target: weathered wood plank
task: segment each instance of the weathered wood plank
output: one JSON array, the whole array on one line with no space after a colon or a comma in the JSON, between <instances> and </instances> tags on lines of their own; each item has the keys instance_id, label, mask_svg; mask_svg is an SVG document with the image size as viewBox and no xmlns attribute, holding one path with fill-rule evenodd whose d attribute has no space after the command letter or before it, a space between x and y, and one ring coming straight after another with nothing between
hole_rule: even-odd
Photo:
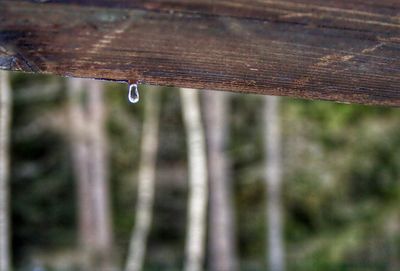
<instances>
[{"instance_id":1,"label":"weathered wood plank","mask_svg":"<svg viewBox=\"0 0 400 271\"><path fill-rule=\"evenodd\" d=\"M66 76L100 78L119 81L138 80L151 84L185 87L214 89L361 103L399 106L400 99L400 2L396 0L286 0L174 0L166 1L90 0L10 1L0 0L0 68L4 69L56 74Z\"/></svg>"}]
</instances>

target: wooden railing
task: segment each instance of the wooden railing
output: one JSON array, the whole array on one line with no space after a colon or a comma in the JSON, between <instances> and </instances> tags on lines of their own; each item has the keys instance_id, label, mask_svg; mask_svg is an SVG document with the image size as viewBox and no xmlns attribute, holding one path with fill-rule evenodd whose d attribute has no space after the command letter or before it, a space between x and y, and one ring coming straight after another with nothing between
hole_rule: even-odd
<instances>
[{"instance_id":1,"label":"wooden railing","mask_svg":"<svg viewBox=\"0 0 400 271\"><path fill-rule=\"evenodd\" d=\"M11 0L0 0L0 68L10 70L122 81L139 80L148 84L287 96L348 102L400 106L400 1L394 0L282 0L153 0L149 1L109 0L41 0L33 1Z\"/></svg>"}]
</instances>

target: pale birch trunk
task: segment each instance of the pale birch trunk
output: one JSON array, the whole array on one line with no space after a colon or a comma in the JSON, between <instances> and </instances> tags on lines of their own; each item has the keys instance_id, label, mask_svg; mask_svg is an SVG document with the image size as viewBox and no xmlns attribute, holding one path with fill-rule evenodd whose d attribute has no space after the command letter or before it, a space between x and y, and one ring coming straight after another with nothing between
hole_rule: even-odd
<instances>
[{"instance_id":1,"label":"pale birch trunk","mask_svg":"<svg viewBox=\"0 0 400 271\"><path fill-rule=\"evenodd\" d=\"M114 269L112 261L112 244L111 215L109 198L108 175L107 143L106 138L104 105L103 96L104 89L101 83L96 81L87 81L80 79L68 79L69 107L68 105L72 155L77 187L80 244L84 252L84 256L87 260L86 266L86 270L90 270L109 271ZM82 98L86 94L88 103L84 104Z\"/></svg>"},{"instance_id":2,"label":"pale birch trunk","mask_svg":"<svg viewBox=\"0 0 400 271\"><path fill-rule=\"evenodd\" d=\"M89 129L89 152L91 187L91 192L92 208L94 220L93 231L95 232L94 245L94 250L96 261L96 270L103 271L113 270L112 257L113 252L112 247L111 212L109 195L108 170L108 147L105 126L104 89L102 82L92 80L88 84L88 107L89 121L88 125Z\"/></svg>"},{"instance_id":3,"label":"pale birch trunk","mask_svg":"<svg viewBox=\"0 0 400 271\"><path fill-rule=\"evenodd\" d=\"M182 104L182 111L187 140L189 172L189 193L188 216L188 225L186 239L186 251L184 267L184 271L199 271L203 269L204 256L205 252L206 219L207 197L208 190L207 185L207 179L206 150L204 132L201 119L199 99L198 93L194 90L188 89L180 89Z\"/></svg>"},{"instance_id":4,"label":"pale birch trunk","mask_svg":"<svg viewBox=\"0 0 400 271\"><path fill-rule=\"evenodd\" d=\"M11 97L11 89L9 75L6 71L0 71L0 271L8 271L11 269L10 258L10 248L9 211L9 148L11 124L11 106L12 102Z\"/></svg>"},{"instance_id":5,"label":"pale birch trunk","mask_svg":"<svg viewBox=\"0 0 400 271\"><path fill-rule=\"evenodd\" d=\"M71 78L67 80L68 98L68 115L69 119L71 152L75 178L77 183L78 216L79 230L79 239L80 247L84 250L85 254L88 254L90 249L93 245L94 241L93 230L94 225L92 223L93 219L92 204L90 199L91 191L89 164L90 157L89 156L87 122L88 122L82 102L82 96L84 92L84 80Z\"/></svg>"},{"instance_id":6,"label":"pale birch trunk","mask_svg":"<svg viewBox=\"0 0 400 271\"><path fill-rule=\"evenodd\" d=\"M143 128L142 132L141 155L138 177L138 194L135 217L135 223L130 242L125 271L138 271L142 270L144 261L147 244L147 239L152 221L152 217L154 197L157 150L158 149L159 109L160 101L159 92L155 90L150 90L145 93L145 107Z\"/></svg>"},{"instance_id":7,"label":"pale birch trunk","mask_svg":"<svg viewBox=\"0 0 400 271\"><path fill-rule=\"evenodd\" d=\"M207 91L204 95L204 109L206 128L208 152L208 161L210 193L210 219L209 223L210 237L209 241L210 253L210 269L213 271L233 271L237 270L236 246L235 235L235 228L233 218L233 209L231 185L229 173L229 160L226 153L226 148L228 132L228 110L229 94L215 91Z\"/></svg>"},{"instance_id":8,"label":"pale birch trunk","mask_svg":"<svg viewBox=\"0 0 400 271\"><path fill-rule=\"evenodd\" d=\"M264 115L265 119L265 135L266 171L265 171L267 202L267 226L268 230L267 239L267 256L270 271L285 271L285 257L283 235L282 214L281 191L282 182L281 171L281 141L279 111L279 98L272 96L265 96L265 111Z\"/></svg>"}]
</instances>

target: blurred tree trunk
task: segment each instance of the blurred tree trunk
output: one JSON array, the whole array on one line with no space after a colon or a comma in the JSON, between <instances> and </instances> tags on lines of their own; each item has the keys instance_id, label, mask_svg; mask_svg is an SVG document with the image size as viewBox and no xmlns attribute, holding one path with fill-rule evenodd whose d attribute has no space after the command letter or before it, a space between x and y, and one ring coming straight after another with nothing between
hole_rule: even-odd
<instances>
[{"instance_id":1,"label":"blurred tree trunk","mask_svg":"<svg viewBox=\"0 0 400 271\"><path fill-rule=\"evenodd\" d=\"M265 96L265 136L266 170L265 180L266 178L267 210L268 246L267 248L269 268L270 271L281 271L285 270L285 257L283 239L283 237L281 191L282 180L281 175L281 139L279 113L279 98L272 96Z\"/></svg>"},{"instance_id":2,"label":"blurred tree trunk","mask_svg":"<svg viewBox=\"0 0 400 271\"><path fill-rule=\"evenodd\" d=\"M158 135L159 117L160 95L158 91L154 90L150 90L145 93L145 107L143 128L142 132L141 157L139 168L138 181L138 195L135 218L135 224L131 239L127 258L126 271L139 271L143 269L143 265L147 243L147 237L151 226L154 196L154 191L156 167L156 163L158 144Z\"/></svg>"},{"instance_id":3,"label":"blurred tree trunk","mask_svg":"<svg viewBox=\"0 0 400 271\"><path fill-rule=\"evenodd\" d=\"M110 206L108 176L109 178L108 148L105 124L104 91L103 83L93 80L88 82L89 86L88 91L89 137L89 156L91 180L91 193L94 229L95 235L94 253L96 260L96 270L103 271L113 270L114 268L112 263L113 249L111 213Z\"/></svg>"},{"instance_id":4,"label":"blurred tree trunk","mask_svg":"<svg viewBox=\"0 0 400 271\"><path fill-rule=\"evenodd\" d=\"M0 71L0 271L7 271L11 270L10 259L10 246L9 242L10 238L9 223L9 174L9 148L11 124L11 106L12 102L11 97L11 89L9 75L6 71Z\"/></svg>"},{"instance_id":5,"label":"blurred tree trunk","mask_svg":"<svg viewBox=\"0 0 400 271\"><path fill-rule=\"evenodd\" d=\"M186 239L186 257L184 267L184 271L199 271L203 269L204 253L205 247L207 197L208 190L207 185L207 180L206 149L204 135L204 131L202 125L200 110L199 98L198 94L195 90L187 89L181 89L180 92L182 103L182 111L187 140L189 171L189 194L188 217L188 225Z\"/></svg>"},{"instance_id":6,"label":"blurred tree trunk","mask_svg":"<svg viewBox=\"0 0 400 271\"><path fill-rule=\"evenodd\" d=\"M215 91L207 91L204 95L204 109L206 128L208 152L208 161L210 193L210 219L209 224L210 236L209 240L210 252L210 269L214 271L233 271L237 270L236 246L233 213L231 185L229 175L229 162L225 151L227 142L228 130L228 102L229 94Z\"/></svg>"},{"instance_id":7,"label":"blurred tree trunk","mask_svg":"<svg viewBox=\"0 0 400 271\"><path fill-rule=\"evenodd\" d=\"M90 158L89 154L87 130L87 119L82 102L82 97L84 93L84 80L71 78L67 80L68 95L69 101L68 107L71 149L72 159L77 185L78 213L79 233L79 241L82 248L87 252L93 246L94 238L93 233L92 216L92 206L90 198L91 188L90 182L89 163Z\"/></svg>"},{"instance_id":8,"label":"blurred tree trunk","mask_svg":"<svg viewBox=\"0 0 400 271\"><path fill-rule=\"evenodd\" d=\"M113 253L112 246L111 215L109 198L107 146L105 125L105 117L103 95L104 90L101 83L97 81L93 81L87 82L80 79L68 79L69 105L69 116L71 131L71 143L74 169L77 182L78 206L79 218L80 242L84 251L88 258L88 265L86 269L91 270L108 271L114 269L112 258ZM85 95L87 99L86 105L82 102Z\"/></svg>"}]
</instances>

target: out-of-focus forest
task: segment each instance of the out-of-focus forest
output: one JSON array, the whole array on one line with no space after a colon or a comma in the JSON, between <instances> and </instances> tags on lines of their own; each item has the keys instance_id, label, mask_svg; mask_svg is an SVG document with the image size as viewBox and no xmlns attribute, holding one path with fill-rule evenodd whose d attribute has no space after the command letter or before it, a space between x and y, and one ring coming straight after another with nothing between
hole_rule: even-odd
<instances>
[{"instance_id":1,"label":"out-of-focus forest","mask_svg":"<svg viewBox=\"0 0 400 271\"><path fill-rule=\"evenodd\" d=\"M275 271L400 270L400 113L399 109L250 95L145 86L140 84L140 102L134 105L127 102L127 84L63 78L53 76L13 73L10 77L11 98L10 162L9 187L10 245L13 270L58 271L87 270L216 270ZM196 259L200 261L201 269L196 269Z\"/></svg>"}]
</instances>

